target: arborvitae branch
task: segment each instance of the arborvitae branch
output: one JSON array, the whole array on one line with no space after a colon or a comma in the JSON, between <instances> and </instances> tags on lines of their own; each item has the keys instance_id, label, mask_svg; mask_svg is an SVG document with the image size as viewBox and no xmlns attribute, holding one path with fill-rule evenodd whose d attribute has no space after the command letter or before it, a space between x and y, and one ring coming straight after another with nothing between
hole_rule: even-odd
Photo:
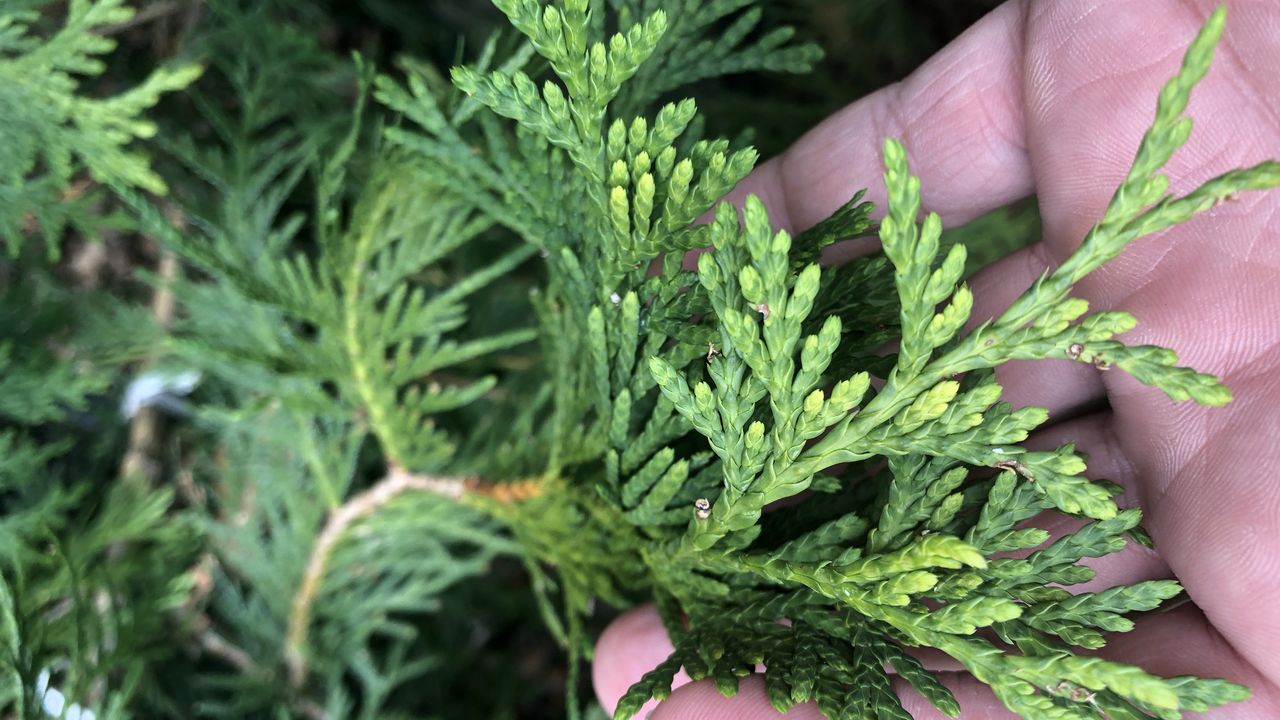
<instances>
[{"instance_id":1,"label":"arborvitae branch","mask_svg":"<svg viewBox=\"0 0 1280 720\"><path fill-rule=\"evenodd\" d=\"M886 215L877 227L861 194L797 237L775 231L759 198L736 208L719 200L754 168L756 151L708 136L694 101L669 97L681 84L748 69L803 71L819 56L748 0L497 0L517 36L492 39L451 74L405 59L403 79L377 75L363 58L343 73L309 33L270 20L279 3L209 3L211 86L192 92L191 136L163 138L178 167L161 178L129 144L155 130L139 119L161 93L192 80L195 70L162 71L121 97L90 101L76 94L129 15L118 0L72 1L65 28L41 36L34 14L0 15L1 107L16 107L17 129L2 127L9 177L0 169L0 234L91 226L94 182L116 190L140 226L192 267L169 284L180 303L163 360L205 371L181 432L183 465L193 468L182 501L126 483L101 492L66 461L84 429L69 430L110 385L110 374L53 359L44 298L4 292L35 318L0 340L0 496L6 511L0 537L0 648L24 664L0 676L0 701L33 713L37 673L114 713L151 689L133 681L155 665L149 644L174 616L211 661L171 678L210 716L385 717L456 664L458 623L438 614L490 594L468 582L511 554L527 569L535 608L568 657L568 716L579 717L576 685L597 607L655 599L675 652L621 698L619 719L667 693L678 668L730 694L763 664L767 699L780 710L809 701L830 718L907 718L888 669L951 717L963 709L938 678L907 653L914 646L944 651L1024 718L1177 718L1247 696L1227 680L1164 677L1084 654L1182 590L1169 580L1072 593L1094 573L1084 562L1141 541L1140 511L1116 506L1117 485L1089 478L1073 444L1034 453L1021 446L1048 413L1005 403L993 369L1012 359L1064 358L1123 371L1175 399L1222 405L1231 393L1163 348L1123 344L1137 320L1123 311L1092 312L1071 288L1137 238L1190 218L1237 192L1280 185L1276 162L1228 172L1177 198L1159 171L1188 137L1187 96L1206 70L1225 15L1216 11L1164 91L1130 173L1078 250L994 319L966 332L976 299L963 281L971 259L921 207L920 186L898 141L884 143ZM877 232L883 250L839 268L817 263L825 246ZM174 227L145 194L171 187L189 225ZM1048 510L1086 521L1053 541L1035 519Z\"/></svg>"},{"instance_id":2,"label":"arborvitae branch","mask_svg":"<svg viewBox=\"0 0 1280 720\"><path fill-rule=\"evenodd\" d=\"M302 688L307 678L306 644L311 621L311 609L335 546L340 542L351 525L372 514L402 493L421 492L436 494L455 500L462 496L469 481L464 478L427 476L411 474L394 465L386 477L368 489L356 495L330 514L318 536L310 554L298 588L292 600L284 649L284 655L291 685L296 689Z\"/></svg>"},{"instance_id":3,"label":"arborvitae branch","mask_svg":"<svg viewBox=\"0 0 1280 720\"><path fill-rule=\"evenodd\" d=\"M154 106L162 94L186 88L202 71L195 65L158 70L139 85L110 98L100 99L79 95L80 78L100 74L105 66L99 57L114 50L115 41L99 32L129 20L135 13L120 0L79 0L70 3L64 25L49 37L40 38L31 30L36 12L0 9L0 105L8 109L0 135L0 233L12 256L19 251L26 212L32 212L52 256L58 256L60 235L68 224L91 231L93 222L71 199L58 196L71 185L73 173L84 167L99 183L141 188L154 193L164 193L167 184L150 168L147 157L128 148L135 139L149 138L157 132L154 124L142 118L142 113Z\"/></svg>"}]
</instances>

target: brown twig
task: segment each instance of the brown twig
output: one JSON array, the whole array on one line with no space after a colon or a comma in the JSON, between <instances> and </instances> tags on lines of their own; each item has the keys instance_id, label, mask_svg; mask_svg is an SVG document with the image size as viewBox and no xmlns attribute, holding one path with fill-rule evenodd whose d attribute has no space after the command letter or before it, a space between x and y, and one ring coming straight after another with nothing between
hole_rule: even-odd
<instances>
[{"instance_id":1,"label":"brown twig","mask_svg":"<svg viewBox=\"0 0 1280 720\"><path fill-rule=\"evenodd\" d=\"M236 646L212 629L205 629L197 634L196 638L203 653L219 658L243 675L250 676L264 676L262 669L247 652Z\"/></svg>"},{"instance_id":2,"label":"brown twig","mask_svg":"<svg viewBox=\"0 0 1280 720\"><path fill-rule=\"evenodd\" d=\"M267 673L261 668L247 652L232 643L212 629L206 629L197 634L197 639L202 652L208 655L222 660L242 675L253 677L269 677ZM322 707L310 700L300 700L295 706L299 713L310 720L328 720L328 716Z\"/></svg>"},{"instance_id":3,"label":"brown twig","mask_svg":"<svg viewBox=\"0 0 1280 720\"><path fill-rule=\"evenodd\" d=\"M130 421L128 445L121 463L120 476L126 479L140 476L148 487L153 484L159 471L157 458L160 444L161 416L157 408L146 406L138 409ZM175 302L171 286L178 274L180 267L176 254L162 249L157 271L160 283L152 298L151 312L156 322L162 329L167 328L173 320ZM143 366L150 365L153 360L147 360Z\"/></svg>"},{"instance_id":4,"label":"brown twig","mask_svg":"<svg viewBox=\"0 0 1280 720\"><path fill-rule=\"evenodd\" d=\"M407 492L425 492L444 496L456 500L463 496L472 482L465 478L425 476L410 473L398 467L392 467L387 476L372 487L357 495L335 510L329 517L315 542L299 587L292 603L285 643L284 657L291 685L295 690L302 688L306 682L307 667L305 654L313 604L333 550L351 525L373 513L396 497Z\"/></svg>"},{"instance_id":5,"label":"brown twig","mask_svg":"<svg viewBox=\"0 0 1280 720\"><path fill-rule=\"evenodd\" d=\"M60 202L69 203L79 199L89 192L96 185L91 178L81 178L71 183L60 195ZM37 218L33 212L28 211L23 215L22 232L29 234L34 233L39 229Z\"/></svg>"}]
</instances>

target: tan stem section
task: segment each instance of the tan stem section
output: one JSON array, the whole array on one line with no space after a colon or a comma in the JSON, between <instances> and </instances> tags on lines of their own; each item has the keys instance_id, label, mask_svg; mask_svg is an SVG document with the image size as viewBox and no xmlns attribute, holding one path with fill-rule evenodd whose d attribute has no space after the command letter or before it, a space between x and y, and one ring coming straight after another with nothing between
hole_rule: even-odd
<instances>
[{"instance_id":1,"label":"tan stem section","mask_svg":"<svg viewBox=\"0 0 1280 720\"><path fill-rule=\"evenodd\" d=\"M307 673L305 652L313 604L332 552L352 524L368 516L396 497L406 492L426 492L445 496L455 500L459 499L473 483L465 478L427 476L410 473L394 466L386 477L370 488L352 498L333 512L315 542L299 588L292 603L285 644L284 659L292 686L298 690L305 684Z\"/></svg>"},{"instance_id":2,"label":"tan stem section","mask_svg":"<svg viewBox=\"0 0 1280 720\"><path fill-rule=\"evenodd\" d=\"M127 448L121 463L120 474L124 479L141 478L148 487L154 485L160 469L159 452L162 419L159 409L147 406L138 409L130 422ZM177 278L180 268L177 255L165 249L161 254L158 269L160 282L152 298L151 311L158 325L166 330L173 320L175 302L170 284ZM152 365L153 358L147 360L144 365Z\"/></svg>"}]
</instances>

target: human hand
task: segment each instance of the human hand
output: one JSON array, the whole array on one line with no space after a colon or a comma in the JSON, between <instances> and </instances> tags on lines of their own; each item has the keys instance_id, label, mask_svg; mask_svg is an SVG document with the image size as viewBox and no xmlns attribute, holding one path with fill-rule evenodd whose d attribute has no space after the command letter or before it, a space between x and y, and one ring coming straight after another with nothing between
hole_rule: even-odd
<instances>
[{"instance_id":1,"label":"human hand","mask_svg":"<svg viewBox=\"0 0 1280 720\"><path fill-rule=\"evenodd\" d=\"M1158 551L1136 548L1090 562L1099 575L1081 590L1177 576L1194 603L1142 618L1133 632L1115 637L1102 653L1164 675L1222 676L1252 688L1253 700L1217 710L1213 718L1280 718L1280 610L1268 607L1280 594L1280 461L1280 193L1246 195L1180 227L1141 240L1076 287L1093 309L1124 308L1140 320L1125 341L1174 347L1185 364L1222 377L1237 398L1224 409L1178 404L1120 372L1103 372L1069 360L1010 363L996 372L1010 403L1047 406L1052 420L1028 444L1047 448L1072 439L1090 459L1090 477L1112 479L1127 488L1121 506L1140 505ZM884 206L879 150L884 137L902 138L922 185L924 205L951 227L1034 192L1043 218L1044 240L989 267L972 280L978 321L995 315L1042 273L1066 257L1102 213L1129 165L1154 109L1155 94L1214 5L1206 0L1012 0L991 13L902 83L881 90L828 119L780 157L765 164L734 194L761 194L777 224L793 230L809 227L838 207L857 188L870 184L869 198ZM1191 139L1166 168L1173 192L1184 192L1222 171L1280 156L1280 1L1234 1L1211 72L1193 94L1187 113L1196 123ZM610 710L628 686L669 654L671 646L652 608L640 608L617 620L599 641L594 673L597 695ZM776 717L758 680L747 679L737 697L725 700L709 682L686 685L655 711L654 719L708 720ZM968 719L1010 717L986 687L958 672L943 673ZM942 716L909 690L903 704L919 720ZM816 708L801 705L786 717L821 718ZM958 670L944 658L925 658L937 670ZM1069 521L1060 517L1043 526L1067 531Z\"/></svg>"}]
</instances>

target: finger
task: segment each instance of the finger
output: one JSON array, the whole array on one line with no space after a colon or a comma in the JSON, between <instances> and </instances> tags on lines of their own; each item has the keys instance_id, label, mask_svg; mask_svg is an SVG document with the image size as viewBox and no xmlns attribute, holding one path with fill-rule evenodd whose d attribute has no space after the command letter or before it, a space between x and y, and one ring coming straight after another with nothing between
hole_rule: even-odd
<instances>
[{"instance_id":1,"label":"finger","mask_svg":"<svg viewBox=\"0 0 1280 720\"><path fill-rule=\"evenodd\" d=\"M1224 678L1250 687L1254 696L1247 702L1228 706L1197 717L1237 720L1269 720L1280 716L1280 692L1224 641L1195 606L1188 604L1170 611L1151 614L1139 619L1136 629L1130 633L1110 636L1110 645L1098 654L1110 659L1141 666L1148 672L1165 677L1188 675ZM711 682L690 683L677 691L652 714L653 720L760 720L783 717L801 720L822 720L822 714L811 704L797 706L785 715L778 715L769 704L759 675L742 680L738 693L732 698L724 698ZM954 694L961 709L961 717L983 718L987 720L1015 720L1017 716L1004 708L987 686L963 672L943 672L938 677ZM917 720L942 720L946 717L900 678L892 678L892 683L906 710Z\"/></svg>"},{"instance_id":2,"label":"finger","mask_svg":"<svg viewBox=\"0 0 1280 720\"><path fill-rule=\"evenodd\" d=\"M1158 88L1175 73L1188 43L1216 5L1218 0L1175 0L1101 5L1094 0L1037 3L1027 18L1027 135L1032 144L1039 205L1050 243L1067 250L1076 246L1103 214L1115 188L1125 176L1142 137L1151 122ZM1276 30L1280 14L1274 2L1244 0L1233 7L1210 73L1192 94L1187 114L1196 124L1189 141L1164 168L1174 193L1181 194L1218 173L1274 157L1277 123L1273 97L1280 68ZM1092 275L1091 291L1108 306L1122 303L1135 286L1143 285L1173 249L1159 237L1151 237ZM1206 259L1203 245L1196 252Z\"/></svg>"},{"instance_id":3,"label":"finger","mask_svg":"<svg viewBox=\"0 0 1280 720\"><path fill-rule=\"evenodd\" d=\"M1151 613L1139 619L1134 630L1128 633L1109 636L1109 645L1097 654L1107 658L1139 666L1150 673L1166 677L1189 675L1223 678L1249 687L1253 693L1250 701L1225 706L1195 717L1224 720L1272 720L1280 716L1280 690L1240 655L1209 622L1199 608L1189 603L1168 611Z\"/></svg>"},{"instance_id":4,"label":"finger","mask_svg":"<svg viewBox=\"0 0 1280 720\"><path fill-rule=\"evenodd\" d=\"M597 642L592 669L592 679L598 701L610 716L628 688L649 671L668 658L674 649L653 604L646 604L627 611L608 626ZM635 717L643 718L658 705L656 701L649 701ZM673 684L678 687L689 682L688 676L681 669L677 674Z\"/></svg>"},{"instance_id":5,"label":"finger","mask_svg":"<svg viewBox=\"0 0 1280 720\"><path fill-rule=\"evenodd\" d=\"M859 188L868 188L868 198L884 208L881 148L886 137L903 139L915 173L922 178L924 207L938 212L948 224L958 224L1032 193L1032 176L1024 140L1022 97L1022 31L1026 3L1014 0L993 11L923 65L908 78L857 101L821 123L780 156L762 165L729 198L740 199L753 192L765 200L775 224L793 230L810 227L842 205Z\"/></svg>"},{"instance_id":6,"label":"finger","mask_svg":"<svg viewBox=\"0 0 1280 720\"><path fill-rule=\"evenodd\" d=\"M1157 88L1175 72L1186 45L1217 2L1202 0L1099 4L1091 0L1039 3L1028 18L1027 136L1031 143L1040 210L1051 257L1064 258L1104 213L1116 185L1123 178L1150 120ZM1141 323L1125 340L1174 347L1187 364L1219 375L1236 370L1280 340L1280 325L1263 308L1275 308L1280 298L1278 243L1271 242L1279 231L1276 195L1250 193L1174 230L1135 240L1120 256L1082 280L1077 291L1098 309L1118 307L1133 313ZM1234 5L1211 69L1192 95L1186 114L1196 122L1191 137L1164 168L1173 194L1183 194L1214 175L1280 154L1280 119L1271 100L1280 90L1280 3L1244 1ZM1155 397L1119 372L1104 376L1114 406L1125 404L1133 394ZM1184 432L1159 436L1165 444ZM1143 400L1144 413L1153 406Z\"/></svg>"},{"instance_id":7,"label":"finger","mask_svg":"<svg viewBox=\"0 0 1280 720\"><path fill-rule=\"evenodd\" d=\"M753 675L740 680L738 692L731 698L724 697L710 680L686 684L674 692L668 700L662 702L652 714L652 720L777 720L784 717L790 720L826 720L814 705L808 703L796 706L781 715L770 704L765 693L763 679L760 675Z\"/></svg>"},{"instance_id":8,"label":"finger","mask_svg":"<svg viewBox=\"0 0 1280 720\"><path fill-rule=\"evenodd\" d=\"M1250 701L1225 706L1195 717L1210 720L1271 720L1280 716L1280 695L1276 687L1246 661L1218 634L1194 605L1186 604L1173 610L1153 613L1139 618L1135 629L1129 633L1109 635L1109 645L1096 654L1112 660L1142 667L1147 672L1164 677L1188 675L1224 678L1247 686L1253 691ZM966 673L939 673L939 678L954 694L961 708L961 718L983 718L987 720L1014 720L1018 717L1003 707L989 688ZM946 716L933 707L899 678L894 678L893 683L907 711L917 720L944 720Z\"/></svg>"},{"instance_id":9,"label":"finger","mask_svg":"<svg viewBox=\"0 0 1280 720\"><path fill-rule=\"evenodd\" d=\"M1020 720L1017 716L1006 709L995 696L989 687L977 681L965 671L936 673L939 679L953 694L961 709L960 718L981 718L985 720ZM899 677L893 677L890 683L913 720L952 720L911 687L909 683Z\"/></svg>"},{"instance_id":10,"label":"finger","mask_svg":"<svg viewBox=\"0 0 1280 720\"><path fill-rule=\"evenodd\" d=\"M1246 369L1227 376L1226 382L1236 392L1236 400L1223 411L1173 406L1159 417L1145 417L1141 428L1130 422L1118 426L1118 431L1153 449L1134 460L1139 471L1154 478L1144 500L1149 510L1149 528L1162 553L1197 604L1237 651L1271 677L1280 678L1280 614L1267 604L1280 595L1280 553L1276 553L1280 529L1280 494L1275 483L1275 469L1280 467L1280 416L1275 407L1280 395L1280 348L1279 344ZM1180 457L1179 447L1169 440L1173 433L1197 427L1206 439L1189 458Z\"/></svg>"}]
</instances>

